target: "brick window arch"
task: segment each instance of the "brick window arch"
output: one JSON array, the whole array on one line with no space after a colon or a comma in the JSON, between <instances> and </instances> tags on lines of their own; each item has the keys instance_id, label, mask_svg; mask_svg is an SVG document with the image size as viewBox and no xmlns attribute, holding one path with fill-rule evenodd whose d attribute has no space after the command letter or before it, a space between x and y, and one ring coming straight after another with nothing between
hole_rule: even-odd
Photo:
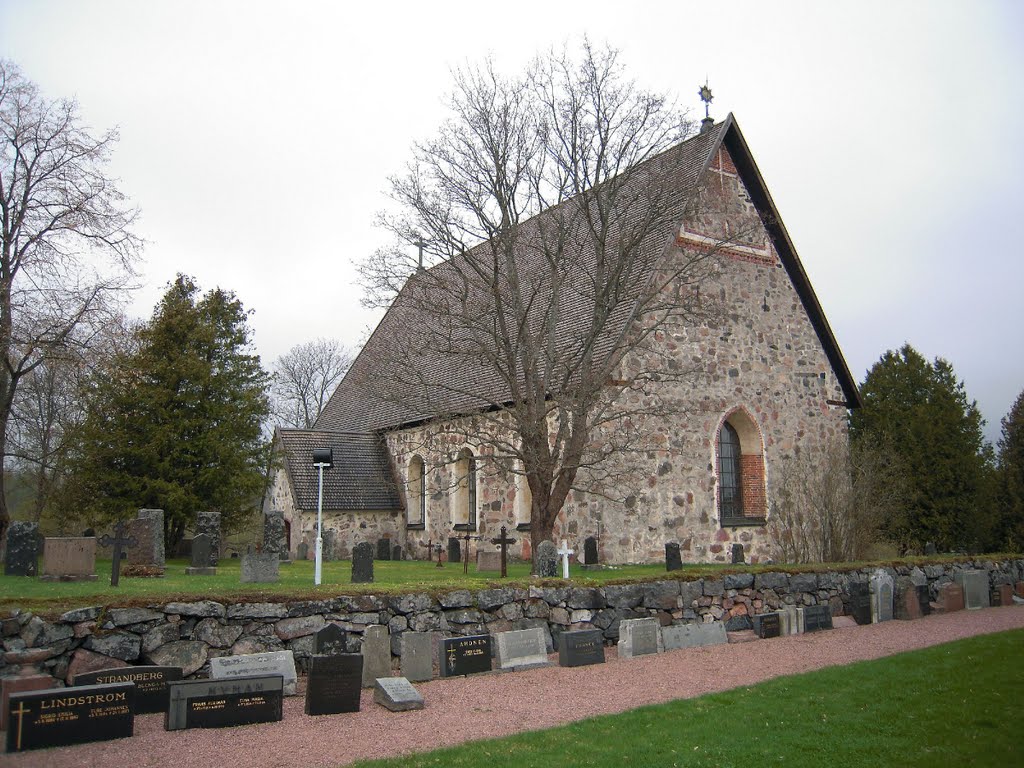
<instances>
[{"instance_id":1,"label":"brick window arch","mask_svg":"<svg viewBox=\"0 0 1024 768\"><path fill-rule=\"evenodd\" d=\"M725 527L745 525L759 525L764 523L766 514L765 473L763 443L759 428L746 410L740 408L730 413L720 425L716 442L717 496L720 526Z\"/></svg>"}]
</instances>

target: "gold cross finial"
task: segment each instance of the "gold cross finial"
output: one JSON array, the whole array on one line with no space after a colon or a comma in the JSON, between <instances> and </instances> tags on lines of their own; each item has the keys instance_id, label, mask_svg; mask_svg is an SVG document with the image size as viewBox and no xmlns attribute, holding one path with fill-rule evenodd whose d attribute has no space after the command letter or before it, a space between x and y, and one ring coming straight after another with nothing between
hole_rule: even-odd
<instances>
[{"instance_id":1,"label":"gold cross finial","mask_svg":"<svg viewBox=\"0 0 1024 768\"><path fill-rule=\"evenodd\" d=\"M707 78L705 84L699 89L698 94L700 96L701 100L705 102L706 118L709 118L709 106L713 98L712 93L708 85Z\"/></svg>"}]
</instances>

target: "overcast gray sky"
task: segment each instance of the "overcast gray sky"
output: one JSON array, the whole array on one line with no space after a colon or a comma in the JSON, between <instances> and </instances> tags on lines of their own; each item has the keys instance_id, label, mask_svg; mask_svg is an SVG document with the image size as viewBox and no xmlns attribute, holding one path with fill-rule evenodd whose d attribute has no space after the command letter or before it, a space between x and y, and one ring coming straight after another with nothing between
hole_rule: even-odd
<instances>
[{"instance_id":1,"label":"overcast gray sky","mask_svg":"<svg viewBox=\"0 0 1024 768\"><path fill-rule=\"evenodd\" d=\"M987 419L990 440L1024 384L1024 269L1019 234L1024 155L1024 3L1014 1L652 2L381 3L147 0L0 0L0 56L12 59L51 97L76 96L86 121L98 129L119 126L121 138L112 167L124 190L143 211L139 231L149 242L133 313L145 318L177 271L234 291L253 314L256 344L267 365L295 344L326 335L356 346L376 317L360 309L353 262L387 241L372 221L384 204L387 176L402 169L413 141L430 135L441 119L452 66L492 54L503 69L518 72L536 52L586 35L620 49L630 72L647 88L674 93L698 115L697 89L707 77L714 94L713 117L735 113L857 381L884 351L909 342L927 356L948 358Z\"/></svg>"}]
</instances>

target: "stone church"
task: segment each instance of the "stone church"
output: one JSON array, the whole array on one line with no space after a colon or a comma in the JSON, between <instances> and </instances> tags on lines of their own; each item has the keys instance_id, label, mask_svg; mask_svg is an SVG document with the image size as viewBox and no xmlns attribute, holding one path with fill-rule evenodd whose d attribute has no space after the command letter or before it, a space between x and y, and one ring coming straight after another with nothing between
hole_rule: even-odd
<instances>
[{"instance_id":1,"label":"stone church","mask_svg":"<svg viewBox=\"0 0 1024 768\"><path fill-rule=\"evenodd\" d=\"M772 556L767 524L775 472L788 457L824 455L829 441L846 438L847 409L859 406L859 394L832 331L735 119L730 115L717 125L706 119L700 133L668 150L679 170L675 181L687 200L718 200L715 216L699 205L681 204L672 233L657 242L659 260L706 249L713 269L701 288L720 303L723 321L692 326L669 322L621 357L623 376L643 364L645 355L691 371L690 378L661 385L677 407L658 413L630 412L625 389L614 406L630 413L628 429L644 438L646 449L635 452L614 493L589 488L582 472L555 522L554 537L582 554L586 537L596 538L601 563L638 563L662 560L667 542L678 542L685 562L725 562L739 543L749 563ZM354 544L386 538L402 549L404 558L427 559L430 547L466 533L479 537L469 547L494 550L489 540L505 525L516 539L511 556L530 558L531 493L523 475L503 466L485 440L468 440L456 421L473 418L473 409L502 399L483 390L440 417L387 397L387 359L407 330L396 307L415 280L410 279L341 382L312 430L277 429L274 462L263 512L283 512L291 557L314 552L318 489L312 450L332 447L335 466L324 473L323 503L325 535L336 557L348 557ZM467 374L424 359L423 369L454 380ZM487 387L487 376L477 376L472 386Z\"/></svg>"}]
</instances>

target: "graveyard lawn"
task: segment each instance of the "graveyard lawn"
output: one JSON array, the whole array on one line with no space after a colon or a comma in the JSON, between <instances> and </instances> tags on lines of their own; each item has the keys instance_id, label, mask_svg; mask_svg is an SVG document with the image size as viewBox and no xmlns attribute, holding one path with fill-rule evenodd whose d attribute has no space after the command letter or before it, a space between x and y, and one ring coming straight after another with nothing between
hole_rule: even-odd
<instances>
[{"instance_id":1,"label":"graveyard lawn","mask_svg":"<svg viewBox=\"0 0 1024 768\"><path fill-rule=\"evenodd\" d=\"M757 685L580 721L566 726L393 759L353 763L354 768L476 768L491 768L552 765L597 766L746 766L771 764L876 768L883 766L1020 766L1022 750L1018 725L1020 701L1024 701L1024 668L1020 663L1020 650L1024 645L1024 629L975 637L880 659L771 680Z\"/></svg>"}]
</instances>

